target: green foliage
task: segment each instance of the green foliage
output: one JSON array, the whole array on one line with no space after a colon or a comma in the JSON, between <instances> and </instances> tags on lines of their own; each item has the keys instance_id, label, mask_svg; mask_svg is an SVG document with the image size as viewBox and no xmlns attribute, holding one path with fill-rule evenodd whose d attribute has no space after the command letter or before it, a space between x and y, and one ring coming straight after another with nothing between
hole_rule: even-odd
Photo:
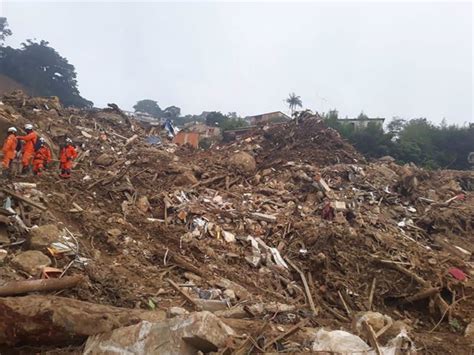
<instances>
[{"instance_id":1,"label":"green foliage","mask_svg":"<svg viewBox=\"0 0 474 355\"><path fill-rule=\"evenodd\" d=\"M198 144L199 146L199 148L206 150L210 148L212 144L212 140L208 138L204 138L200 139Z\"/></svg>"},{"instance_id":2,"label":"green foliage","mask_svg":"<svg viewBox=\"0 0 474 355\"><path fill-rule=\"evenodd\" d=\"M206 125L211 126L221 126L221 125L224 121L228 119L228 117L220 112L214 111L209 113L208 112L206 119Z\"/></svg>"},{"instance_id":3,"label":"green foliage","mask_svg":"<svg viewBox=\"0 0 474 355\"><path fill-rule=\"evenodd\" d=\"M171 119L179 117L181 113L181 109L179 107L175 106L169 106L163 111L162 116L162 117L167 118L171 118Z\"/></svg>"},{"instance_id":4,"label":"green foliage","mask_svg":"<svg viewBox=\"0 0 474 355\"><path fill-rule=\"evenodd\" d=\"M18 50L11 47L3 47L0 59L0 73L4 74L31 89L33 94L43 96L58 96L64 105L68 106L87 107L92 107L93 103L81 97L77 85L76 74L74 66L72 65L45 41L36 42L28 39Z\"/></svg>"},{"instance_id":5,"label":"green foliage","mask_svg":"<svg viewBox=\"0 0 474 355\"><path fill-rule=\"evenodd\" d=\"M185 116L181 116L172 118L172 121L174 125L179 126L183 126L190 123L205 123L206 119L203 115L187 115Z\"/></svg>"},{"instance_id":6,"label":"green foliage","mask_svg":"<svg viewBox=\"0 0 474 355\"><path fill-rule=\"evenodd\" d=\"M297 107L302 107L302 101L300 96L298 96L294 93L290 93L287 99L286 98L286 103L287 103L292 114L294 112Z\"/></svg>"},{"instance_id":7,"label":"green foliage","mask_svg":"<svg viewBox=\"0 0 474 355\"><path fill-rule=\"evenodd\" d=\"M248 122L245 120L241 118L227 118L226 120L221 123L219 127L224 131L228 130L232 130L245 127L248 126Z\"/></svg>"},{"instance_id":8,"label":"green foliage","mask_svg":"<svg viewBox=\"0 0 474 355\"><path fill-rule=\"evenodd\" d=\"M162 111L157 102L153 100L149 99L142 99L144 100L139 100L133 107L136 113L137 112L141 112L146 113L154 117L159 118L161 115Z\"/></svg>"},{"instance_id":9,"label":"green foliage","mask_svg":"<svg viewBox=\"0 0 474 355\"><path fill-rule=\"evenodd\" d=\"M211 126L215 126L220 127L222 131L231 130L247 126L248 125L247 121L231 113L231 116L225 115L220 112L213 111L207 114L206 121L206 125Z\"/></svg>"},{"instance_id":10,"label":"green foliage","mask_svg":"<svg viewBox=\"0 0 474 355\"><path fill-rule=\"evenodd\" d=\"M413 119L408 121L397 117L387 124L387 133L378 125L371 123L365 128L356 129L350 125L342 124L338 121L338 114L335 109L322 116L327 125L339 131L342 136L350 141L360 152L369 157L377 158L387 155L392 156L401 163L412 163L432 169L442 168L463 169L470 169L467 159L469 152L474 151L474 126L463 126L449 125L445 122L437 126L423 118ZM360 118L366 118L361 113Z\"/></svg>"},{"instance_id":11,"label":"green foliage","mask_svg":"<svg viewBox=\"0 0 474 355\"><path fill-rule=\"evenodd\" d=\"M12 31L8 28L8 23L6 18L4 17L0 17L0 42L3 42L6 38L7 37L12 35Z\"/></svg>"}]
</instances>

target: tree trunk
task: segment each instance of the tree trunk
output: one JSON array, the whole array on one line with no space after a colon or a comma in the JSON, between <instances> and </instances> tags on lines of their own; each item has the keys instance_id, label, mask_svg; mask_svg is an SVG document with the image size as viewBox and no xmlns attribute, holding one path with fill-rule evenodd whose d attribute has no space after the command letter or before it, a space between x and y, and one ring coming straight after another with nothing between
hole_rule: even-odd
<instances>
[{"instance_id":1,"label":"tree trunk","mask_svg":"<svg viewBox=\"0 0 474 355\"><path fill-rule=\"evenodd\" d=\"M162 311L148 311L133 309L128 309L90 303L67 298L52 296L32 296L0 298L0 345L12 346L17 345L64 345L79 344L91 335L138 323L144 319L151 322L165 319L167 315Z\"/></svg>"}]
</instances>

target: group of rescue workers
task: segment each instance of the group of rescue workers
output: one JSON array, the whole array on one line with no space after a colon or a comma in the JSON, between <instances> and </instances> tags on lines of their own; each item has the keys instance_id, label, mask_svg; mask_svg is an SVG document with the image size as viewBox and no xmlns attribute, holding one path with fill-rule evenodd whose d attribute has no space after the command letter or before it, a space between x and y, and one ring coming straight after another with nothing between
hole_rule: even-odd
<instances>
[{"instance_id":1,"label":"group of rescue workers","mask_svg":"<svg viewBox=\"0 0 474 355\"><path fill-rule=\"evenodd\" d=\"M2 164L4 177L8 177L11 175L12 163L16 157L21 155L22 175L27 175L32 171L35 176L40 176L52 161L51 151L43 137L39 137L37 133L33 129L33 124L26 124L24 127L26 134L22 136L17 136L17 129L13 127L8 128L7 135L2 148L3 156ZM77 158L78 154L70 138L65 138L65 144L61 147L60 154L60 177L65 179L70 178L73 164L73 160Z\"/></svg>"}]
</instances>

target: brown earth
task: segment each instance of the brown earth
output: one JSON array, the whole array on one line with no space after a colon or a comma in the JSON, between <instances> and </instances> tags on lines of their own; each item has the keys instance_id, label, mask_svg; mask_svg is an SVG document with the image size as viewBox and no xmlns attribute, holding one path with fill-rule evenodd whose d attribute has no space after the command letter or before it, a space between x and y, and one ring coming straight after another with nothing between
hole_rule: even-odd
<instances>
[{"instance_id":1,"label":"brown earth","mask_svg":"<svg viewBox=\"0 0 474 355\"><path fill-rule=\"evenodd\" d=\"M14 199L14 207L27 226L53 223L72 232L79 246L78 255L87 259L87 263L74 263L65 273L86 275L88 281L79 287L61 291L60 296L111 306L166 310L172 306L183 306L191 312L194 308L166 280L170 279L179 284L192 283L195 287L185 287L191 297L201 298L230 289L237 295L225 319L238 333L268 341L302 320L309 319L306 328L278 341L279 350L308 351L311 347L305 331L311 328L350 329L354 313L371 309L403 322L411 329L409 335L421 353L446 354L467 354L473 350L472 341L462 335L474 314L473 288L474 216L473 172L449 171L427 171L412 165L401 166L380 161L368 162L335 132L316 119L308 119L249 135L238 141L206 151L196 151L166 143L158 148L144 143L148 131L113 108L87 112L61 108L55 101L46 107L39 98L24 98L18 94L2 99L6 105L0 107L0 120L19 126L31 121L56 151L67 135L82 149L71 180L59 180L54 166L41 177L15 178L4 185L20 194L46 205L45 213ZM10 261L27 246L6 247L8 255L0 271L1 281L21 280L31 276L19 271ZM256 172L250 175L230 165L231 158L240 151L252 155L256 162ZM254 313L241 307L273 302L292 306L295 310ZM72 255L51 255L53 266L64 270L76 256ZM13 225L8 226L11 242L29 237ZM452 266L461 269L468 277L463 281L456 280L448 271ZM112 155L114 162L106 166L95 163L96 158L104 154ZM298 268L304 275L315 307L312 311ZM258 350L250 341L237 340L235 347L244 344L249 352ZM260 254L256 252L247 236L261 239ZM268 247L275 247L286 263L286 267L276 260ZM435 292L419 300L406 301L429 288ZM15 182L37 183L35 188L15 186ZM226 243L224 232L232 233L237 241ZM139 139L126 146L126 138L139 134ZM108 139L100 141L100 129L104 129ZM21 341L15 346L33 345ZM143 196L149 203L143 208Z\"/></svg>"}]
</instances>

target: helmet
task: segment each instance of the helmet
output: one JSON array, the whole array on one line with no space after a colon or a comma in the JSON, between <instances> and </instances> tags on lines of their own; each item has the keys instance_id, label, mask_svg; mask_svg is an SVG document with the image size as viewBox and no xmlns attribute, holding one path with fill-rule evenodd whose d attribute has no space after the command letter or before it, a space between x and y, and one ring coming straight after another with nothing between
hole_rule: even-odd
<instances>
[{"instance_id":1,"label":"helmet","mask_svg":"<svg viewBox=\"0 0 474 355\"><path fill-rule=\"evenodd\" d=\"M26 124L24 127L25 130L32 130L33 129L33 125L31 124Z\"/></svg>"},{"instance_id":2,"label":"helmet","mask_svg":"<svg viewBox=\"0 0 474 355\"><path fill-rule=\"evenodd\" d=\"M7 131L10 133L12 132L15 133L17 132L17 129L14 127L9 127Z\"/></svg>"},{"instance_id":3,"label":"helmet","mask_svg":"<svg viewBox=\"0 0 474 355\"><path fill-rule=\"evenodd\" d=\"M68 138L67 137L65 141L67 141L65 142L71 144L72 143L72 139Z\"/></svg>"},{"instance_id":4,"label":"helmet","mask_svg":"<svg viewBox=\"0 0 474 355\"><path fill-rule=\"evenodd\" d=\"M42 137L40 137L39 140L40 143L44 144L45 143L45 139Z\"/></svg>"}]
</instances>

